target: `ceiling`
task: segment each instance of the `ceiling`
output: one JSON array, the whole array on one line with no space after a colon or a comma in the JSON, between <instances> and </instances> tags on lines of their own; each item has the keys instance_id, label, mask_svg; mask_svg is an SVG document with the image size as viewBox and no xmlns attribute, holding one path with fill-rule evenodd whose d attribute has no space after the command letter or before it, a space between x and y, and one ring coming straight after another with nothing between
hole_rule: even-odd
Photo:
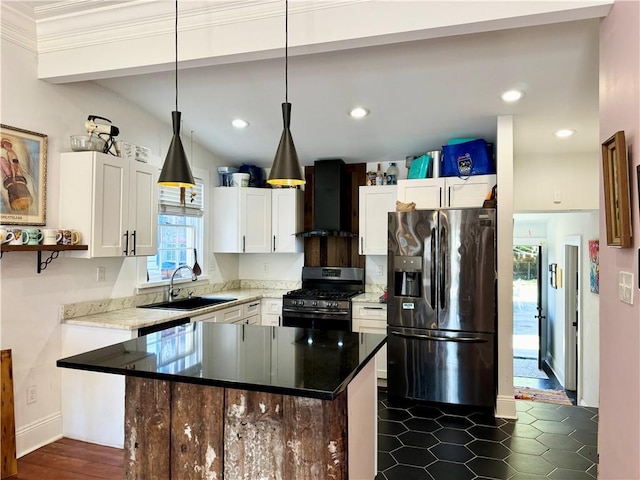
<instances>
[{"instance_id":1,"label":"ceiling","mask_svg":"<svg viewBox=\"0 0 640 480\"><path fill-rule=\"evenodd\" d=\"M495 141L497 115L514 115L514 151L516 156L571 155L598 152L598 19L569 22L303 55L289 49L289 101L293 104L291 130L301 162L307 166L320 158L344 158L347 163L401 161L406 157L439 148L453 137L475 137ZM284 100L284 59L278 58L179 70L179 107L183 115L183 136L192 131L194 140L230 164L251 163L264 167L270 167L282 130L281 104ZM96 80L100 84L168 123L175 104L173 71ZM506 104L499 98L502 92L512 88L522 89L526 96L516 104ZM346 114L355 105L366 106L372 113L364 119L354 120ZM571 138L559 140L552 133L559 128L573 128L577 133ZM229 122L238 117L248 121L251 125L243 130L234 129Z\"/></svg>"}]
</instances>

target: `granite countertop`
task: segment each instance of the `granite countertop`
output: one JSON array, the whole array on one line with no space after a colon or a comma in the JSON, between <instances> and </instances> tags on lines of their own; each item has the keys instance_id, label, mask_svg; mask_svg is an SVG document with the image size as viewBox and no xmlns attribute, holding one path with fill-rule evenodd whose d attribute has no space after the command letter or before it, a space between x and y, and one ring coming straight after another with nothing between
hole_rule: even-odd
<instances>
[{"instance_id":1,"label":"granite countertop","mask_svg":"<svg viewBox=\"0 0 640 480\"><path fill-rule=\"evenodd\" d=\"M197 322L170 328L120 343L59 360L56 366L67 368L164 380L241 389L332 400L343 390L386 342L386 335L269 326Z\"/></svg>"},{"instance_id":2,"label":"granite countertop","mask_svg":"<svg viewBox=\"0 0 640 480\"><path fill-rule=\"evenodd\" d=\"M193 310L183 311L160 309L151 309L135 307L116 310L88 315L79 316L62 320L62 324L130 330L134 330L167 322L174 320L196 316L236 306L247 302L264 298L281 298L287 290L261 289L238 289L236 290L225 290L202 296L209 298L234 298L235 300L222 304L200 308Z\"/></svg>"},{"instance_id":3,"label":"granite countertop","mask_svg":"<svg viewBox=\"0 0 640 480\"><path fill-rule=\"evenodd\" d=\"M380 302L380 297L384 294L381 292L366 292L352 298L352 302L357 303L380 303L385 304L384 302Z\"/></svg>"}]
</instances>

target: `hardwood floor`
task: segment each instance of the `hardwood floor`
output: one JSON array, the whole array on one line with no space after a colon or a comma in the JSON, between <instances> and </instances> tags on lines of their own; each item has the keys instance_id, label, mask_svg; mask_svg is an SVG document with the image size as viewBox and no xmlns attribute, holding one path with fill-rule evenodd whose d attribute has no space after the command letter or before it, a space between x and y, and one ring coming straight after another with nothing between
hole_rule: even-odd
<instances>
[{"instance_id":1,"label":"hardwood floor","mask_svg":"<svg viewBox=\"0 0 640 480\"><path fill-rule=\"evenodd\" d=\"M106 447L63 438L26 455L18 459L18 476L13 478L17 480L90 480L94 479L113 480L122 480L124 455L121 449Z\"/></svg>"}]
</instances>

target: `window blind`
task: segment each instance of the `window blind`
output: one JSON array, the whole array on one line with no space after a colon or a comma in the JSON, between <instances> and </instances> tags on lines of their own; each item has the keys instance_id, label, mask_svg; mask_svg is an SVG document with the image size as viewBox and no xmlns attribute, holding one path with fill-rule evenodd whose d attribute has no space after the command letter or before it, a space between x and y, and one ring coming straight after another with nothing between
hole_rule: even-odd
<instances>
[{"instance_id":1,"label":"window blind","mask_svg":"<svg viewBox=\"0 0 640 480\"><path fill-rule=\"evenodd\" d=\"M204 184L202 179L195 178L196 186L194 187L185 189L185 206L180 203L180 187L173 187L159 186L159 213L166 215L178 215L202 217L204 213Z\"/></svg>"}]
</instances>

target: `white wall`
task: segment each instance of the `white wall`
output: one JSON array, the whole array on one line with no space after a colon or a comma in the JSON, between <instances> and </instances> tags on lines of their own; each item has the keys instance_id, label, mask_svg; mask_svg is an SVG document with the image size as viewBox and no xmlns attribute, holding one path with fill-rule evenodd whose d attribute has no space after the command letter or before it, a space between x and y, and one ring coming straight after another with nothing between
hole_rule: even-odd
<instances>
[{"instance_id":1,"label":"white wall","mask_svg":"<svg viewBox=\"0 0 640 480\"><path fill-rule=\"evenodd\" d=\"M593 151L582 155L559 155L551 153L537 156L528 156L516 155L514 162L514 191L518 193L514 198L514 211L518 212L533 211L561 211L581 209L598 209L598 187L599 149L595 144Z\"/></svg>"},{"instance_id":2,"label":"white wall","mask_svg":"<svg viewBox=\"0 0 640 480\"><path fill-rule=\"evenodd\" d=\"M599 384L598 380L599 370L599 295L590 292L589 277L589 255L588 240L599 239L598 211L589 212L553 214L549 216L548 231L548 263L556 263L563 271L563 277L566 273L565 256L565 245L567 237L580 236L580 242L580 304L581 320L580 333L581 367L578 373L579 396L578 400L580 404L597 407L599 400ZM560 381L564 384L565 372L565 284L563 280L562 286L555 289L546 283L548 299L548 316L550 325L549 340L550 365Z\"/></svg>"},{"instance_id":3,"label":"white wall","mask_svg":"<svg viewBox=\"0 0 640 480\"><path fill-rule=\"evenodd\" d=\"M300 281L302 268L304 264L304 253L294 254L279 253L281 254L228 254L238 258L238 278L254 280L270 280L275 279L283 281Z\"/></svg>"},{"instance_id":4,"label":"white wall","mask_svg":"<svg viewBox=\"0 0 640 480\"><path fill-rule=\"evenodd\" d=\"M5 253L0 263L1 306L0 345L2 349L12 349L13 357L15 406L18 454L22 455L60 435L60 405L61 375L54 362L60 358L61 331L58 315L60 305L89 300L134 295L136 272L136 259L110 259L88 260L59 258L51 263L40 275L36 274L36 254L27 252ZM167 118L161 120L151 117L130 103L91 83L83 83L55 86L36 79L36 54L32 51L3 39L0 45L2 76L0 113L3 124L46 134L48 138L46 224L57 228L59 215L58 200L59 152L69 151L69 135L83 133L85 120L90 113L108 118L122 131L119 138L151 148L154 154L163 158L171 138L170 114L173 98L167 99ZM215 159L195 144L192 154L190 139L186 135L183 139L188 156L195 166L206 168ZM26 389L32 385L37 386L37 403L26 404ZM96 269L99 265L106 268L105 282L96 283ZM225 272L237 273L237 261L228 264L222 261ZM211 178L217 180L217 173Z\"/></svg>"}]
</instances>

